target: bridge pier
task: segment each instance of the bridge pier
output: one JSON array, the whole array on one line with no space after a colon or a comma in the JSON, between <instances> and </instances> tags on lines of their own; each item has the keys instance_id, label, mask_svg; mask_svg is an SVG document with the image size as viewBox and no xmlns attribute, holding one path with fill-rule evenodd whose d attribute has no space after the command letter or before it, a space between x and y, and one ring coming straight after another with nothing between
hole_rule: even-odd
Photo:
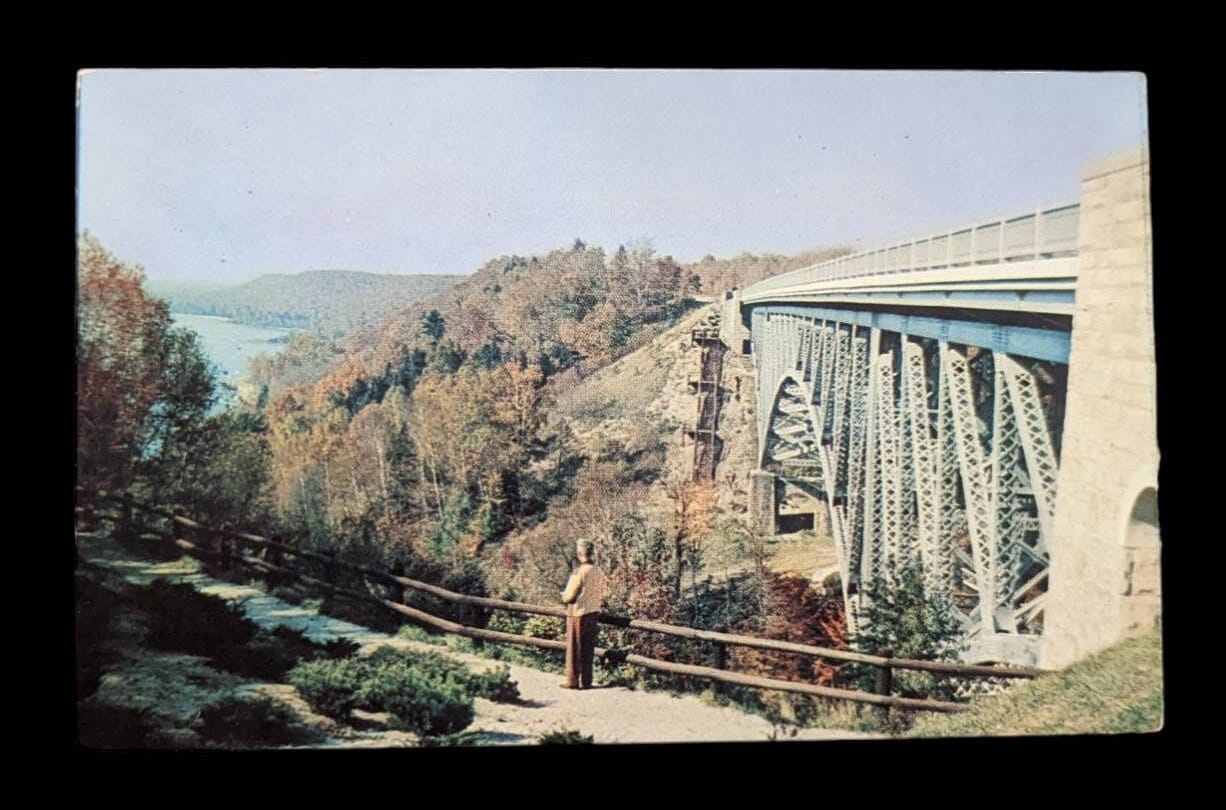
<instances>
[{"instance_id":1,"label":"bridge pier","mask_svg":"<svg viewBox=\"0 0 1226 810\"><path fill-rule=\"evenodd\" d=\"M762 470L755 470L751 473L750 492L750 510L751 525L754 531L767 535L774 535L777 530L776 490L777 486L777 477L772 473Z\"/></svg>"},{"instance_id":2,"label":"bridge pier","mask_svg":"<svg viewBox=\"0 0 1226 810\"><path fill-rule=\"evenodd\" d=\"M726 292L722 307L720 325L720 340L730 351L743 355L750 355L751 331L745 326L741 303L742 292L739 288Z\"/></svg>"},{"instance_id":3,"label":"bridge pier","mask_svg":"<svg viewBox=\"0 0 1226 810\"><path fill-rule=\"evenodd\" d=\"M1133 152L1096 165L1083 175L1079 245L1080 266L1072 331L1066 414L1041 665L1059 668L1109 646L1121 637L1153 627L1160 610L1160 592L1157 493L1156 381L1152 305L1152 265L1148 161L1145 153Z\"/></svg>"}]
</instances>

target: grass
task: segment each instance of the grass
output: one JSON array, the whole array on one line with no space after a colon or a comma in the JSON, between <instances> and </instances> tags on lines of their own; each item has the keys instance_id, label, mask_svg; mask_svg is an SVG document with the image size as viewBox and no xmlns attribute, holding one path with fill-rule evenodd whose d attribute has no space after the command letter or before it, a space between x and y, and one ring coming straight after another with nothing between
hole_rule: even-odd
<instances>
[{"instance_id":1,"label":"grass","mask_svg":"<svg viewBox=\"0 0 1226 810\"><path fill-rule=\"evenodd\" d=\"M964 714L943 716L925 715L918 718L907 736L936 737L1149 733L1162 728L1163 690L1161 640L1157 631L1124 641L1061 672L1013 687L1007 693L977 700L972 710Z\"/></svg>"},{"instance_id":2,"label":"grass","mask_svg":"<svg viewBox=\"0 0 1226 810\"><path fill-rule=\"evenodd\" d=\"M871 732L881 731L880 720L872 707L843 700L826 699L777 691L725 685L717 689L713 685L698 696L710 705L731 707L766 719L774 725L779 739L793 736L802 728L819 728L850 731Z\"/></svg>"},{"instance_id":3,"label":"grass","mask_svg":"<svg viewBox=\"0 0 1226 810\"><path fill-rule=\"evenodd\" d=\"M435 633L431 633L418 625L408 624L403 624L397 632L396 636L419 642L436 646L443 646L447 644L447 636Z\"/></svg>"}]
</instances>

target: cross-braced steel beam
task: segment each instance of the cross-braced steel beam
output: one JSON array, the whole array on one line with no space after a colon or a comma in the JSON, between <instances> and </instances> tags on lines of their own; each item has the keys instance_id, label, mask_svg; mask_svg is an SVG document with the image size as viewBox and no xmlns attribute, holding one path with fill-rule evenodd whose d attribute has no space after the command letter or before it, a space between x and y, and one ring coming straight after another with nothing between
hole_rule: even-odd
<instances>
[{"instance_id":1,"label":"cross-braced steel beam","mask_svg":"<svg viewBox=\"0 0 1226 810\"><path fill-rule=\"evenodd\" d=\"M760 463L785 471L801 469L827 507L851 628L860 620L859 608L875 587L891 587L905 565L920 564L927 593L949 599L969 638L1033 637L1041 632L1058 464L1046 402L1064 392L1051 390L1052 375L1034 373L1034 362L999 353L847 323L755 311L753 317L758 383Z\"/></svg>"}]
</instances>

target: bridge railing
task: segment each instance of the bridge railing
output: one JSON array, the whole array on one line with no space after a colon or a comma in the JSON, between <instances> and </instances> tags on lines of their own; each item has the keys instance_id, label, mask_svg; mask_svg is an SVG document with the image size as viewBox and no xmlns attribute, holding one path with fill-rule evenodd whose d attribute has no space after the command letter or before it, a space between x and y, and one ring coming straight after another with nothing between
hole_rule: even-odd
<instances>
[{"instance_id":1,"label":"bridge railing","mask_svg":"<svg viewBox=\"0 0 1226 810\"><path fill-rule=\"evenodd\" d=\"M287 567L287 556L322 563L325 571L346 570L397 588L414 590L454 603L514 613L566 618L565 608L468 595L247 532L224 527L210 527L175 512L136 502L131 496L100 494L98 500L119 506L118 516L104 516L116 521L118 536L136 536L136 511L168 520L170 536L164 539L192 555L245 564L262 571L288 576L321 589L380 605L428 627L469 638L563 651L566 643L464 625L366 591L355 590ZM719 660L725 660L724 647L735 646L803 655L816 658L878 667L877 694L751 675L717 668L666 661L617 650L597 648L596 655L609 661L630 664L641 668L726 683L890 707L947 713L967 710L966 704L890 695L893 669L905 669L959 677L1029 679L1044 673L1036 668L974 665L876 655L686 627L634 618L602 614L598 621L608 626L652 632L679 638L714 643L720 651ZM263 557L246 554L236 543L247 544L263 550ZM175 530L189 534L194 539L174 538Z\"/></svg>"},{"instance_id":2,"label":"bridge railing","mask_svg":"<svg viewBox=\"0 0 1226 810\"><path fill-rule=\"evenodd\" d=\"M1074 256L1078 249L1079 203L1069 203L1056 206L1042 207L1026 213L958 228L845 256L770 278L746 288L744 298L748 299L779 288L864 277Z\"/></svg>"}]
</instances>

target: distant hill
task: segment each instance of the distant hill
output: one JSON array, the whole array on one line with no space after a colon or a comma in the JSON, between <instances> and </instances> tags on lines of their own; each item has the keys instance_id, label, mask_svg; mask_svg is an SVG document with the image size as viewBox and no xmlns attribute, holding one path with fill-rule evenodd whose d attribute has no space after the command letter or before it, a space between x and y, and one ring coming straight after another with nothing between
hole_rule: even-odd
<instances>
[{"instance_id":1,"label":"distant hill","mask_svg":"<svg viewBox=\"0 0 1226 810\"><path fill-rule=\"evenodd\" d=\"M148 286L153 294L166 300L172 311L195 314L224 316L247 324L306 329L327 336L346 334L379 322L389 313L445 291L464 277L456 275L391 275L339 270L320 270L291 274L270 274L239 284L226 286L206 283L149 281Z\"/></svg>"}]
</instances>

